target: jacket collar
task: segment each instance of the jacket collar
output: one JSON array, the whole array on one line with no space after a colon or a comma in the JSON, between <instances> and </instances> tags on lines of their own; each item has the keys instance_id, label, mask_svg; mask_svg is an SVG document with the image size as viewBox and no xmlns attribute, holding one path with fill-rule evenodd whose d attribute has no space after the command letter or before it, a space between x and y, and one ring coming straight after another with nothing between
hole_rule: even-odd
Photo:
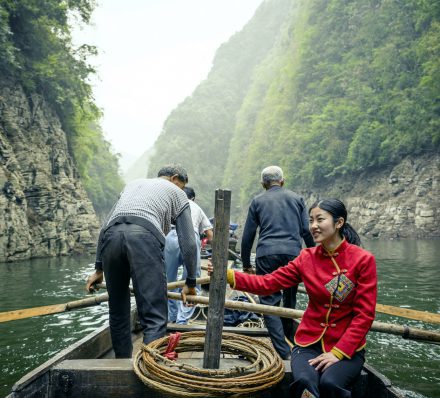
<instances>
[{"instance_id":1,"label":"jacket collar","mask_svg":"<svg viewBox=\"0 0 440 398\"><path fill-rule=\"evenodd\" d=\"M322 255L326 256L327 257L336 257L341 253L345 251L349 244L344 237L340 244L333 250L331 251L326 249L324 245L321 244L318 249Z\"/></svg>"},{"instance_id":2,"label":"jacket collar","mask_svg":"<svg viewBox=\"0 0 440 398\"><path fill-rule=\"evenodd\" d=\"M272 191L278 190L283 188L279 185L272 185L271 187L266 190L266 191L270 191L274 190Z\"/></svg>"}]
</instances>

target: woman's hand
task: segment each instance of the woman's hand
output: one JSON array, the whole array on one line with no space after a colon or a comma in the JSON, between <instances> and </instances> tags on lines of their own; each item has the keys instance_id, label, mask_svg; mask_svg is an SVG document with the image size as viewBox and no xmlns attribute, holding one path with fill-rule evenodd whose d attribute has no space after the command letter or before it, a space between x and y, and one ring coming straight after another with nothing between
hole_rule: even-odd
<instances>
[{"instance_id":1,"label":"woman's hand","mask_svg":"<svg viewBox=\"0 0 440 398\"><path fill-rule=\"evenodd\" d=\"M319 356L308 361L310 365L315 366L316 371L324 371L329 367L335 363L339 361L339 360L333 353L329 352L319 355Z\"/></svg>"}]
</instances>

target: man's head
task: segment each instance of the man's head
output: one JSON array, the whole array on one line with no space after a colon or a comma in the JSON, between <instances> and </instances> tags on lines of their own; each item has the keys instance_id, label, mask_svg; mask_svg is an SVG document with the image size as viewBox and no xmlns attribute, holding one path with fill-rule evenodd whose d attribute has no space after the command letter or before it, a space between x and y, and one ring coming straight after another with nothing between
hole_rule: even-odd
<instances>
[{"instance_id":1,"label":"man's head","mask_svg":"<svg viewBox=\"0 0 440 398\"><path fill-rule=\"evenodd\" d=\"M182 166L178 165L168 165L163 167L159 171L157 176L168 180L173 183L180 188L183 189L188 181L187 171Z\"/></svg>"},{"instance_id":2,"label":"man's head","mask_svg":"<svg viewBox=\"0 0 440 398\"><path fill-rule=\"evenodd\" d=\"M185 186L183 189L187 196L189 200L195 200L195 192L193 188L191 187Z\"/></svg>"},{"instance_id":3,"label":"man's head","mask_svg":"<svg viewBox=\"0 0 440 398\"><path fill-rule=\"evenodd\" d=\"M283 172L281 168L277 166L269 166L262 170L261 175L261 183L264 188L267 189L274 185L283 186L284 183Z\"/></svg>"}]
</instances>

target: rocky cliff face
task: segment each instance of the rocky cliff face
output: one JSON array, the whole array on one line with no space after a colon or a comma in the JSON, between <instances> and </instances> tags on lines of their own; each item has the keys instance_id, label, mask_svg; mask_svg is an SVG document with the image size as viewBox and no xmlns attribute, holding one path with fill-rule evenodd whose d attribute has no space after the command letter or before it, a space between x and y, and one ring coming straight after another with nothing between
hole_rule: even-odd
<instances>
[{"instance_id":1,"label":"rocky cliff face","mask_svg":"<svg viewBox=\"0 0 440 398\"><path fill-rule=\"evenodd\" d=\"M386 169L361 173L355 177L335 179L332 184L305 193L305 199L310 206L316 198L332 197L340 198L347 205L349 214L349 221L361 235L372 238L427 238L440 237L440 154L431 154L418 157L406 157L397 165Z\"/></svg>"},{"instance_id":2,"label":"rocky cliff face","mask_svg":"<svg viewBox=\"0 0 440 398\"><path fill-rule=\"evenodd\" d=\"M65 255L75 253L94 252L99 225L92 205L80 182L72 160L68 152L66 137L56 116L40 96L26 97L21 87L2 82L0 86L0 261L11 261L35 257Z\"/></svg>"}]
</instances>

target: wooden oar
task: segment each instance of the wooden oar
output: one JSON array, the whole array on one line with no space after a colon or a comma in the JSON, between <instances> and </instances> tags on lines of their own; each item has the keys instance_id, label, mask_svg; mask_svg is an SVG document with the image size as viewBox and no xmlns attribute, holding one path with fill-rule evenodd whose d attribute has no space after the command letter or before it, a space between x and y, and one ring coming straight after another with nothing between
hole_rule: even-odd
<instances>
[{"instance_id":1,"label":"wooden oar","mask_svg":"<svg viewBox=\"0 0 440 398\"><path fill-rule=\"evenodd\" d=\"M37 316L53 314L65 312L70 310L75 309L97 305L103 302L108 301L108 294L103 294L101 295L60 304L51 305L10 311L0 313L0 323L5 322Z\"/></svg>"},{"instance_id":2,"label":"wooden oar","mask_svg":"<svg viewBox=\"0 0 440 398\"><path fill-rule=\"evenodd\" d=\"M376 311L381 313L403 317L411 319L423 321L429 323L433 323L440 324L440 314L438 314L422 311L392 306L380 304L376 304Z\"/></svg>"},{"instance_id":3,"label":"wooden oar","mask_svg":"<svg viewBox=\"0 0 440 398\"><path fill-rule=\"evenodd\" d=\"M374 321L371 330L377 332L399 335L407 339L428 342L440 343L440 332L426 330L399 325ZM297 310L273 306L269 306L260 304L254 304L245 302L226 300L225 303L225 308L228 308L236 310L241 310L269 315L273 315L282 317L295 319L302 318L304 311ZM199 304L209 305L209 298L201 296L187 296L188 302ZM181 300L180 294L171 292L168 292L168 298L177 300Z\"/></svg>"},{"instance_id":4,"label":"wooden oar","mask_svg":"<svg viewBox=\"0 0 440 398\"><path fill-rule=\"evenodd\" d=\"M381 304L376 304L376 312L392 315L400 317L422 321L430 323L440 324L440 314L438 314L422 311L404 308ZM298 287L298 292L307 294L306 288Z\"/></svg>"},{"instance_id":5,"label":"wooden oar","mask_svg":"<svg viewBox=\"0 0 440 398\"><path fill-rule=\"evenodd\" d=\"M70 310L98 305L104 302L108 301L108 293L86 298L65 303L24 309L2 312L0 312L0 323L5 322L38 316L47 315L65 312ZM167 288L170 290L181 287L185 284L185 281L178 281L178 282L167 283ZM209 282L210 278L208 277L196 279L197 284L203 284ZM105 284L101 284L97 286L100 287L105 288Z\"/></svg>"}]
</instances>

